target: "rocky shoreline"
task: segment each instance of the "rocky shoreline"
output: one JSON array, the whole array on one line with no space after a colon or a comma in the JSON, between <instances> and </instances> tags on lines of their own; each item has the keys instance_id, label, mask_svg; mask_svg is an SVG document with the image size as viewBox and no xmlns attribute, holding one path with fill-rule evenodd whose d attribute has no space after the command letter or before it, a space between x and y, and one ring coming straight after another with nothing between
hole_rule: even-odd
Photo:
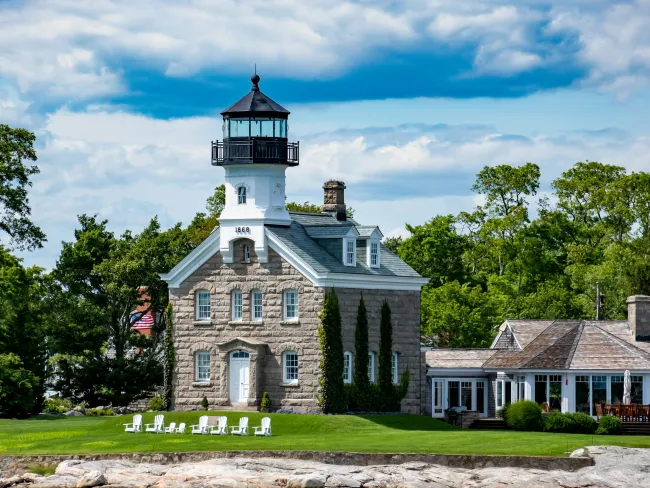
<instances>
[{"instance_id":1,"label":"rocky shoreline","mask_svg":"<svg viewBox=\"0 0 650 488\"><path fill-rule=\"evenodd\" d=\"M650 464L650 450L603 446L596 446L573 452L572 457L592 457L594 464L574 472L510 467L485 467L470 469L457 468L418 462L409 462L398 464L365 466L328 464L306 460L267 458L216 458L198 462L190 462L166 465L149 463L137 463L127 460L67 460L60 463L53 476L43 476L27 473L0 480L0 488L17 487L48 488L91 488L97 486L133 488L176 488L221 487L236 488L245 487L280 488L317 487L394 488L443 487L451 488L472 487L533 487L592 488L596 487L619 488L647 487L647 475Z\"/></svg>"}]
</instances>

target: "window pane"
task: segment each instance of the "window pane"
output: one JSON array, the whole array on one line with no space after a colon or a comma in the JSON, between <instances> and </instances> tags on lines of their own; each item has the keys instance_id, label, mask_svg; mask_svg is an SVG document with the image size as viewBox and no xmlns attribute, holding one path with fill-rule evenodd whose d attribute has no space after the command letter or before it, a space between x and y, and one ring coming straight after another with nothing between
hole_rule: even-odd
<instances>
[{"instance_id":1,"label":"window pane","mask_svg":"<svg viewBox=\"0 0 650 488\"><path fill-rule=\"evenodd\" d=\"M252 296L253 308L253 320L262 320L262 292L258 290L253 292Z\"/></svg>"},{"instance_id":2,"label":"window pane","mask_svg":"<svg viewBox=\"0 0 650 488\"><path fill-rule=\"evenodd\" d=\"M266 120L262 120L261 123L261 136L264 137L273 137L274 124L273 120L268 119Z\"/></svg>"},{"instance_id":3,"label":"window pane","mask_svg":"<svg viewBox=\"0 0 650 488\"><path fill-rule=\"evenodd\" d=\"M643 404L643 376L631 376L631 403L636 404Z\"/></svg>"},{"instance_id":4,"label":"window pane","mask_svg":"<svg viewBox=\"0 0 650 488\"><path fill-rule=\"evenodd\" d=\"M517 384L518 386L518 400L524 400L525 398L525 376L518 376Z\"/></svg>"},{"instance_id":5,"label":"window pane","mask_svg":"<svg viewBox=\"0 0 650 488\"><path fill-rule=\"evenodd\" d=\"M562 375L549 375L549 406L552 411L561 411L562 391Z\"/></svg>"},{"instance_id":6,"label":"window pane","mask_svg":"<svg viewBox=\"0 0 650 488\"><path fill-rule=\"evenodd\" d=\"M611 376L611 404L623 404L624 386L624 376Z\"/></svg>"},{"instance_id":7,"label":"window pane","mask_svg":"<svg viewBox=\"0 0 650 488\"><path fill-rule=\"evenodd\" d=\"M576 379L576 399L575 397L576 412L580 412L585 413L591 415L589 402L590 390L590 376L577 376Z\"/></svg>"},{"instance_id":8,"label":"window pane","mask_svg":"<svg viewBox=\"0 0 650 488\"><path fill-rule=\"evenodd\" d=\"M443 411L442 399L443 387L442 381L434 381L434 413L441 414Z\"/></svg>"},{"instance_id":9,"label":"window pane","mask_svg":"<svg viewBox=\"0 0 650 488\"><path fill-rule=\"evenodd\" d=\"M454 407L460 406L460 399L459 395L460 391L460 381L448 381L448 400L449 408Z\"/></svg>"},{"instance_id":10,"label":"window pane","mask_svg":"<svg viewBox=\"0 0 650 488\"><path fill-rule=\"evenodd\" d=\"M592 404L592 411L595 412L596 411L595 406L597 404L606 404L606 391L607 387L606 376L592 376L592 395L593 399Z\"/></svg>"},{"instance_id":11,"label":"window pane","mask_svg":"<svg viewBox=\"0 0 650 488\"><path fill-rule=\"evenodd\" d=\"M378 244L374 242L373 241L370 245L370 256L371 266L377 266L378 262Z\"/></svg>"},{"instance_id":12,"label":"window pane","mask_svg":"<svg viewBox=\"0 0 650 488\"><path fill-rule=\"evenodd\" d=\"M346 352L344 355L344 367L343 376L344 382L350 382L351 380L351 354Z\"/></svg>"},{"instance_id":13,"label":"window pane","mask_svg":"<svg viewBox=\"0 0 650 488\"><path fill-rule=\"evenodd\" d=\"M241 186L237 188L238 196L238 204L246 204L247 195L246 188L245 186Z\"/></svg>"},{"instance_id":14,"label":"window pane","mask_svg":"<svg viewBox=\"0 0 650 488\"><path fill-rule=\"evenodd\" d=\"M461 382L461 405L466 407L468 410L472 410L472 382Z\"/></svg>"},{"instance_id":15,"label":"window pane","mask_svg":"<svg viewBox=\"0 0 650 488\"><path fill-rule=\"evenodd\" d=\"M232 293L233 307L233 320L241 320L243 315L243 295L241 291L237 290Z\"/></svg>"},{"instance_id":16,"label":"window pane","mask_svg":"<svg viewBox=\"0 0 650 488\"><path fill-rule=\"evenodd\" d=\"M368 356L368 375L371 382L374 382L374 353L370 352Z\"/></svg>"},{"instance_id":17,"label":"window pane","mask_svg":"<svg viewBox=\"0 0 650 488\"><path fill-rule=\"evenodd\" d=\"M261 136L261 120L253 118L252 120L251 118L251 137L257 137Z\"/></svg>"},{"instance_id":18,"label":"window pane","mask_svg":"<svg viewBox=\"0 0 650 488\"><path fill-rule=\"evenodd\" d=\"M249 137L249 119L235 119L231 121L230 125L231 129L230 136L233 137Z\"/></svg>"},{"instance_id":19,"label":"window pane","mask_svg":"<svg viewBox=\"0 0 650 488\"><path fill-rule=\"evenodd\" d=\"M294 352L286 352L285 355L285 381L298 381L298 354Z\"/></svg>"},{"instance_id":20,"label":"window pane","mask_svg":"<svg viewBox=\"0 0 650 488\"><path fill-rule=\"evenodd\" d=\"M196 312L198 320L210 320L210 295L209 291L205 290L197 291L197 310Z\"/></svg>"},{"instance_id":21,"label":"window pane","mask_svg":"<svg viewBox=\"0 0 650 488\"><path fill-rule=\"evenodd\" d=\"M503 382L499 380L498 382L497 380L497 388L496 399L497 407L502 407L503 405Z\"/></svg>"},{"instance_id":22,"label":"window pane","mask_svg":"<svg viewBox=\"0 0 650 488\"><path fill-rule=\"evenodd\" d=\"M210 377L210 352L198 352L196 360L196 377L197 381L209 381Z\"/></svg>"},{"instance_id":23,"label":"window pane","mask_svg":"<svg viewBox=\"0 0 650 488\"><path fill-rule=\"evenodd\" d=\"M349 266L350 265L354 264L355 260L355 241L349 240L347 241L346 242L346 262Z\"/></svg>"},{"instance_id":24,"label":"window pane","mask_svg":"<svg viewBox=\"0 0 650 488\"><path fill-rule=\"evenodd\" d=\"M297 291L293 290L285 291L285 319L298 319L298 295Z\"/></svg>"},{"instance_id":25,"label":"window pane","mask_svg":"<svg viewBox=\"0 0 650 488\"><path fill-rule=\"evenodd\" d=\"M395 384L399 383L398 382L398 358L396 353L392 353L391 373L392 381Z\"/></svg>"},{"instance_id":26,"label":"window pane","mask_svg":"<svg viewBox=\"0 0 650 488\"><path fill-rule=\"evenodd\" d=\"M480 413L486 413L485 408L485 381L476 381L477 399L477 411Z\"/></svg>"},{"instance_id":27,"label":"window pane","mask_svg":"<svg viewBox=\"0 0 650 488\"><path fill-rule=\"evenodd\" d=\"M537 403L541 405L542 403L547 402L548 404L547 391L547 375L535 375L535 394L534 398Z\"/></svg>"}]
</instances>

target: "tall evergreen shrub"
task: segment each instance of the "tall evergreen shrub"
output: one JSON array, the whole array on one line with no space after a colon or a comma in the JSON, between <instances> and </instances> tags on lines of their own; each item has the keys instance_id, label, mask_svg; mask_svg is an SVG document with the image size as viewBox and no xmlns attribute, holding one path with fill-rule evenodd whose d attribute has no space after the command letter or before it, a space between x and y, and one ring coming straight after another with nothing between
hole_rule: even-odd
<instances>
[{"instance_id":1,"label":"tall evergreen shrub","mask_svg":"<svg viewBox=\"0 0 650 488\"><path fill-rule=\"evenodd\" d=\"M346 411L347 405L343 377L343 350L340 308L336 292L332 290L326 294L322 311L320 315L321 321L321 326L318 331L320 342L322 359L320 365L321 372L319 380L320 389L319 404L324 413L342 413Z\"/></svg>"},{"instance_id":2,"label":"tall evergreen shrub","mask_svg":"<svg viewBox=\"0 0 650 488\"><path fill-rule=\"evenodd\" d=\"M168 304L165 310L165 326L164 349L164 391L163 400L164 410L171 410L173 387L172 388L173 379L173 371L175 360L175 353L173 339L173 308L171 303Z\"/></svg>"},{"instance_id":3,"label":"tall evergreen shrub","mask_svg":"<svg viewBox=\"0 0 650 488\"><path fill-rule=\"evenodd\" d=\"M391 310L387 301L383 301L381 310L380 335L379 362L378 381L379 389L383 397L387 399L393 396L394 391L391 372L392 368L392 333Z\"/></svg>"}]
</instances>

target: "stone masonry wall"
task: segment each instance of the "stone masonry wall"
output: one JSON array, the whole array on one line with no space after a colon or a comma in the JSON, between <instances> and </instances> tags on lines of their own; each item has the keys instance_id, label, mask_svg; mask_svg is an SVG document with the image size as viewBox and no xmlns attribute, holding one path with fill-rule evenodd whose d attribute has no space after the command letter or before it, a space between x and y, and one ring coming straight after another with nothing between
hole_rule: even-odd
<instances>
[{"instance_id":1,"label":"stone masonry wall","mask_svg":"<svg viewBox=\"0 0 650 488\"><path fill-rule=\"evenodd\" d=\"M344 350L352 352L354 361L354 338L359 301L362 291L368 315L369 333L369 350L375 353L375 380L377 379L380 332L381 306L386 299L391 307L393 332L393 351L398 353L398 372L400 377L407 367L410 371L410 380L409 389L406 397L402 402L402 411L410 413L421 413L421 388L422 372L420 348L420 291L369 290L338 288L336 292L338 296L341 310Z\"/></svg>"},{"instance_id":2,"label":"stone masonry wall","mask_svg":"<svg viewBox=\"0 0 650 488\"><path fill-rule=\"evenodd\" d=\"M275 408L285 407L306 411L316 410L317 382L320 353L317 332L320 322L317 314L322 308L324 290L316 287L272 250L269 250L269 262L264 264L257 262L252 241L241 240L234 243L234 264L224 264L220 254L216 254L183 283L179 289L170 289L170 299L174 308L174 342L176 350L176 363L174 379L174 409L179 410L197 410L204 394L212 407L230 405L228 386L230 351L243 350L250 353L250 388L248 406L258 406L263 392L268 391ZM288 349L299 353L299 384L283 386L282 353ZM299 321L294 323L284 322L283 291L294 288L299 294ZM201 289L211 290L211 321L195 321L195 292ZM195 382L195 354L199 351L209 351L211 356L210 383ZM239 288L243 293L243 321L233 323L231 312L231 292ZM263 321L251 322L251 294L252 290L261 290L263 299ZM243 244L249 244L251 251L250 264L243 264Z\"/></svg>"}]
</instances>

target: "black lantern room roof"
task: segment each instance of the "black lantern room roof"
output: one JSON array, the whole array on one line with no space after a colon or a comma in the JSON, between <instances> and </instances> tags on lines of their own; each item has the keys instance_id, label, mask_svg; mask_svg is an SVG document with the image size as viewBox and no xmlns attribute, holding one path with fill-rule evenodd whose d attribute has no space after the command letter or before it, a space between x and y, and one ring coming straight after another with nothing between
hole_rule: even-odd
<instances>
[{"instance_id":1,"label":"black lantern room roof","mask_svg":"<svg viewBox=\"0 0 650 488\"><path fill-rule=\"evenodd\" d=\"M250 78L253 84L251 91L238 101L223 111L220 115L227 116L267 116L277 118L288 118L290 112L261 92L258 85L260 79L259 75L255 74Z\"/></svg>"}]
</instances>

